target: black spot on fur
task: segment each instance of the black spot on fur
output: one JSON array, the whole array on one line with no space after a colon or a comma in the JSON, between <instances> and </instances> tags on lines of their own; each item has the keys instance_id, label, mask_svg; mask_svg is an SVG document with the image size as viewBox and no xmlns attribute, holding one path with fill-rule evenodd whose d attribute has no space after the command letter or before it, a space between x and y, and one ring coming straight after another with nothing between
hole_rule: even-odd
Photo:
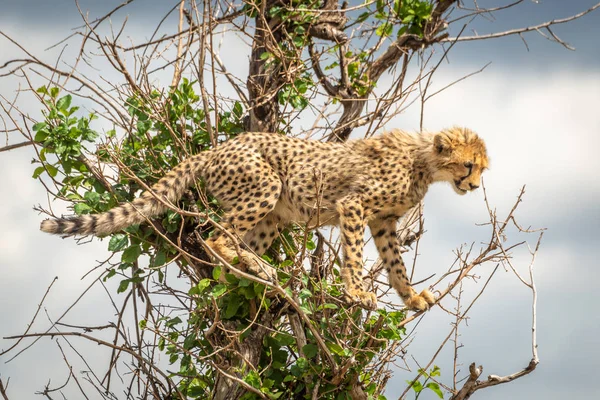
<instances>
[{"instance_id":1,"label":"black spot on fur","mask_svg":"<svg viewBox=\"0 0 600 400\"><path fill-rule=\"evenodd\" d=\"M61 218L62 219L58 219L54 222L56 222L56 232L59 233L65 233L65 220Z\"/></svg>"},{"instance_id":2,"label":"black spot on fur","mask_svg":"<svg viewBox=\"0 0 600 400\"><path fill-rule=\"evenodd\" d=\"M376 231L375 237L378 238L384 236L386 234L386 230L384 229L382 229L377 232Z\"/></svg>"},{"instance_id":3,"label":"black spot on fur","mask_svg":"<svg viewBox=\"0 0 600 400\"><path fill-rule=\"evenodd\" d=\"M98 220L97 216L93 215L95 216L91 216L90 231L93 233L95 233L96 229L97 221Z\"/></svg>"},{"instance_id":4,"label":"black spot on fur","mask_svg":"<svg viewBox=\"0 0 600 400\"><path fill-rule=\"evenodd\" d=\"M82 226L83 222L81 218L76 218L72 220L71 219L72 225L69 233L75 233L79 232Z\"/></svg>"}]
</instances>

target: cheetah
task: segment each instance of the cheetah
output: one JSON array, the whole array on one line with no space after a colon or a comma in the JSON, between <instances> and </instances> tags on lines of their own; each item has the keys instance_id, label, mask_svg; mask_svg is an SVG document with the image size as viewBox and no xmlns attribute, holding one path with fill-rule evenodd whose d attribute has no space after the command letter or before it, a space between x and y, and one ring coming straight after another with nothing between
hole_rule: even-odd
<instances>
[{"instance_id":1,"label":"cheetah","mask_svg":"<svg viewBox=\"0 0 600 400\"><path fill-rule=\"evenodd\" d=\"M113 233L165 212L167 205L177 201L188 187L200 178L204 181L206 189L217 198L224 211L221 223L224 228L205 241L211 253L230 264L237 258L250 272L269 277L274 272L261 266L255 254L262 254L268 249L280 230L293 223L305 224L309 230L326 225L339 225L344 258L340 273L348 296L370 310L376 307L377 297L363 287L363 253L365 228L369 227L391 285L409 309L419 311L426 310L436 302L434 296L426 289L418 295L409 282L396 233L397 222L411 208L423 199L431 183L439 181L449 182L457 194L462 195L479 187L481 174L489 166L485 142L469 129L455 127L435 133L411 133L395 129L376 137L340 143L333 143L299 139L271 133L247 132L212 149L186 159L135 200L101 214L44 220L41 224L41 231L65 236L92 234L102 236ZM236 246L235 238L241 238L245 246Z\"/></svg>"}]
</instances>

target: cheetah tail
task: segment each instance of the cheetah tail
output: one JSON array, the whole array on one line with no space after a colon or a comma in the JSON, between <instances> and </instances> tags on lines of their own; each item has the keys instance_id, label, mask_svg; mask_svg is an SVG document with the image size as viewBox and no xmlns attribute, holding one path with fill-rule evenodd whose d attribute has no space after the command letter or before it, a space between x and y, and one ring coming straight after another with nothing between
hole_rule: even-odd
<instances>
[{"instance_id":1,"label":"cheetah tail","mask_svg":"<svg viewBox=\"0 0 600 400\"><path fill-rule=\"evenodd\" d=\"M99 214L83 215L75 217L42 220L40 229L45 232L65 236L94 234L92 235L103 236L116 232L134 224L142 223L148 218L164 213L167 208L163 203L164 201L173 203L180 199L186 189L193 184L200 175L205 163L205 153L200 153L185 160L168 173L147 191L143 192L141 196L130 203L125 203L106 212ZM162 198L162 202L157 199Z\"/></svg>"}]
</instances>

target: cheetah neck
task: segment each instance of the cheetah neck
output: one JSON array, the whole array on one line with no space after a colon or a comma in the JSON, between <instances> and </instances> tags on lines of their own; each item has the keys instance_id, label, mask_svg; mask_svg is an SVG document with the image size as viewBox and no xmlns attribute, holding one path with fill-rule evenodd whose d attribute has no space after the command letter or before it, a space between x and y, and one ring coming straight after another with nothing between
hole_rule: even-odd
<instances>
[{"instance_id":1,"label":"cheetah neck","mask_svg":"<svg viewBox=\"0 0 600 400\"><path fill-rule=\"evenodd\" d=\"M420 133L415 133L398 130L393 130L383 134L381 138L385 143L386 147L396 149L400 152L408 152L414 161L414 165L420 169L427 172L433 178L441 167L439 159L436 155L433 144L434 134L428 132Z\"/></svg>"}]
</instances>

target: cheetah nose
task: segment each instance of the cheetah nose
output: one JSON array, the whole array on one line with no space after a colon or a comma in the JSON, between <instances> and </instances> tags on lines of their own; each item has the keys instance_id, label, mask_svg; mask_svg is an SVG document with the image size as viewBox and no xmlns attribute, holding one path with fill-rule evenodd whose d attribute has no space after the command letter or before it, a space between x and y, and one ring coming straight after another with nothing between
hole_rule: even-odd
<instances>
[{"instance_id":1,"label":"cheetah nose","mask_svg":"<svg viewBox=\"0 0 600 400\"><path fill-rule=\"evenodd\" d=\"M476 185L472 183L469 183L470 189L473 190L479 188L479 185Z\"/></svg>"}]
</instances>

